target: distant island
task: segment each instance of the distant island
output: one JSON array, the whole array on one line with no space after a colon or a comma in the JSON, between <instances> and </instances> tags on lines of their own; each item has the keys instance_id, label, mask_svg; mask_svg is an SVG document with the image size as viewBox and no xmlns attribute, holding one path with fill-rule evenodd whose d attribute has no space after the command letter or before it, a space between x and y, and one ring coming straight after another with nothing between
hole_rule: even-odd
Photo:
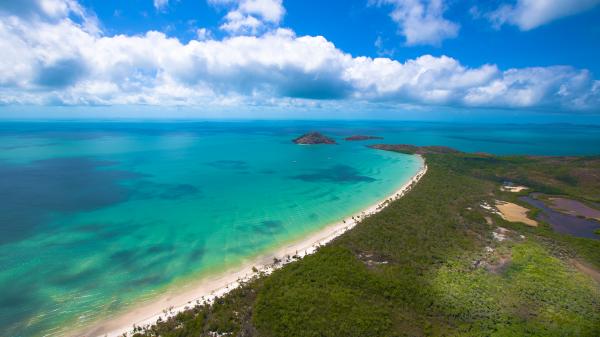
<instances>
[{"instance_id":1,"label":"distant island","mask_svg":"<svg viewBox=\"0 0 600 337\"><path fill-rule=\"evenodd\" d=\"M376 136L358 135L352 135L354 136L346 137L345 140L348 141L361 141L368 140L381 139L385 139L382 137Z\"/></svg>"},{"instance_id":2,"label":"distant island","mask_svg":"<svg viewBox=\"0 0 600 337\"><path fill-rule=\"evenodd\" d=\"M311 144L309 145L318 144L336 144L336 141L318 132L311 132L303 135L293 140L294 144Z\"/></svg>"}]
</instances>

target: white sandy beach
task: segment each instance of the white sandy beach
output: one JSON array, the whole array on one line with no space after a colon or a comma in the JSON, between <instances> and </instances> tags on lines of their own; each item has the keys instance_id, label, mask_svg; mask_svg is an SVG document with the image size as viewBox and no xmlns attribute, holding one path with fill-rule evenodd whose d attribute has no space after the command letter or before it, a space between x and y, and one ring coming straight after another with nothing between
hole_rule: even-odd
<instances>
[{"instance_id":1,"label":"white sandy beach","mask_svg":"<svg viewBox=\"0 0 600 337\"><path fill-rule=\"evenodd\" d=\"M242 265L209 277L203 278L187 286L183 290L166 293L155 300L110 319L95 324L90 328L72 333L71 336L77 336L94 337L98 336L117 337L125 334L130 335L134 326L145 326L154 324L159 318L165 319L204 301L211 301L215 298L223 295L240 285L240 282L246 281L257 275L253 268L259 272L268 273L298 259L315 252L319 246L324 245L351 229L363 218L376 213L383 209L389 201L400 198L408 191L423 177L427 170L424 159L420 156L421 166L417 174L387 198L339 222L330 225L301 239L291 242L268 253L247 261ZM273 262L275 258L282 261L274 265Z\"/></svg>"}]
</instances>

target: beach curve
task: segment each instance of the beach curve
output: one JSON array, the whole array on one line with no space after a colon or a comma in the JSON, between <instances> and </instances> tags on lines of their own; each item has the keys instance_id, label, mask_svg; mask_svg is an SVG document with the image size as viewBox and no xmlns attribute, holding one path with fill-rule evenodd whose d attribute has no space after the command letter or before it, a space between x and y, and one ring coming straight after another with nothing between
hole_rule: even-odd
<instances>
[{"instance_id":1,"label":"beach curve","mask_svg":"<svg viewBox=\"0 0 600 337\"><path fill-rule=\"evenodd\" d=\"M143 327L155 324L159 319L164 320L191 308L197 304L210 303L215 299L224 295L260 274L269 274L287 264L295 261L316 252L319 247L328 243L355 227L361 219L377 213L386 207L391 201L399 199L412 189L427 172L427 166L424 159L421 155L416 155L421 162L419 170L402 186L387 197L361 211L351 215L340 221L326 226L319 230L299 239L294 240L269 252L264 253L237 266L211 276L203 277L182 291L170 291L159 297L134 309L130 309L116 317L105 319L88 327L66 334L73 337L121 337L125 335L130 335L135 327Z\"/></svg>"}]
</instances>

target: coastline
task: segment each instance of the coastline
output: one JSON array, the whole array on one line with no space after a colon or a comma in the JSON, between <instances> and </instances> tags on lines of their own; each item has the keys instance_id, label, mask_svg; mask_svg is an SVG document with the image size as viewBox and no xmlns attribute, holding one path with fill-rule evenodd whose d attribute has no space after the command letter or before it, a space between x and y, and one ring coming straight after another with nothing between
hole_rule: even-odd
<instances>
[{"instance_id":1,"label":"coastline","mask_svg":"<svg viewBox=\"0 0 600 337\"><path fill-rule=\"evenodd\" d=\"M99 336L114 337L129 336L135 326L141 327L151 325L160 319L165 319L190 308L198 303L209 302L240 286L240 284L251 279L261 273L269 274L287 264L314 253L319 247L328 243L356 226L359 221L366 217L381 211L391 201L401 198L427 173L427 166L423 157L417 154L421 163L418 171L402 186L387 197L361 211L299 239L287 243L268 252L247 260L240 265L211 276L203 277L195 283L187 285L184 290L167 292L156 299L120 314L116 317L100 321L87 328L67 334L71 336L101 337ZM281 262L274 263L275 258Z\"/></svg>"}]
</instances>

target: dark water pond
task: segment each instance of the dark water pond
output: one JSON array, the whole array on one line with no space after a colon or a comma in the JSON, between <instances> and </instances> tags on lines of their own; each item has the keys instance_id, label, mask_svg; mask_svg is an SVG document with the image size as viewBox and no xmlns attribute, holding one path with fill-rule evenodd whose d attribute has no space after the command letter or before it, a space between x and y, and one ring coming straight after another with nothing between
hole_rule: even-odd
<instances>
[{"instance_id":1,"label":"dark water pond","mask_svg":"<svg viewBox=\"0 0 600 337\"><path fill-rule=\"evenodd\" d=\"M565 210L569 213L571 213L576 216L579 215L589 218L596 219L600 219L600 210L592 208L581 202L574 200L562 198L551 198L552 205L554 209ZM598 204L593 206L598 207Z\"/></svg>"},{"instance_id":2,"label":"dark water pond","mask_svg":"<svg viewBox=\"0 0 600 337\"><path fill-rule=\"evenodd\" d=\"M594 231L600 228L600 222L593 220L579 218L575 216L565 214L554 210L550 208L543 202L531 196L524 197L520 197L519 199L541 210L536 219L542 221L549 223L555 231L565 234L569 234L578 237L588 238L600 240L600 235L595 234Z\"/></svg>"}]
</instances>

